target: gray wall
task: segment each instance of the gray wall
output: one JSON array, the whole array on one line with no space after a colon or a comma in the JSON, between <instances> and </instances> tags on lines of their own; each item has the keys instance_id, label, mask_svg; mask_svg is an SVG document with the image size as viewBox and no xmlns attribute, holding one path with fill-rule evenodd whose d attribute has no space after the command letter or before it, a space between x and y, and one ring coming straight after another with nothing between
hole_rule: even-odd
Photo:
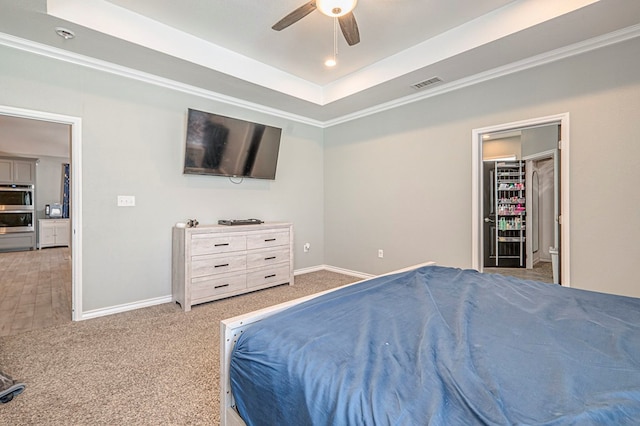
<instances>
[{"instance_id":1,"label":"gray wall","mask_svg":"<svg viewBox=\"0 0 640 426\"><path fill-rule=\"evenodd\" d=\"M289 221L295 224L295 268L299 269L323 264L323 131L319 128L227 105L16 50L0 46L0 105L82 117L83 311L88 311L170 295L171 227L177 222L196 217L203 225L224 218L258 217L268 221ZM187 107L214 112L284 128L276 181L246 180L238 186L226 178L182 175ZM136 195L136 208L120 208L116 206L116 195ZM303 255L303 242L311 242L311 251Z\"/></svg>"},{"instance_id":2,"label":"gray wall","mask_svg":"<svg viewBox=\"0 0 640 426\"><path fill-rule=\"evenodd\" d=\"M319 128L142 83L3 47L0 51L0 105L82 117L83 306L86 311L170 295L170 228L175 222L195 217L205 224L223 218L254 217L295 223L295 269L325 264L361 272L378 273L425 260L434 260L443 265L467 267L471 265L471 129L565 112L571 113L571 244L572 286L639 296L634 261L640 257L640 192L634 189L640 178L640 41L636 40L470 87L323 130ZM246 181L238 186L223 178L182 175L186 108L196 108L284 128L276 181ZM136 195L136 208L116 208L116 195ZM311 242L311 252L302 254L302 243ZM377 258L377 249L384 249L384 259Z\"/></svg>"},{"instance_id":3,"label":"gray wall","mask_svg":"<svg viewBox=\"0 0 640 426\"><path fill-rule=\"evenodd\" d=\"M401 107L329 128L325 134L325 264L376 274L421 261L434 260L440 264L462 267L471 267L471 129L568 112L570 116L571 155L570 160L571 210L571 282L574 287L636 296L640 296L636 264L640 254L640 192L635 189L640 178L640 41L636 39ZM378 248L384 249L385 258L377 258Z\"/></svg>"},{"instance_id":4,"label":"gray wall","mask_svg":"<svg viewBox=\"0 0 640 426\"><path fill-rule=\"evenodd\" d=\"M556 150L559 138L559 127L555 125L550 126L536 127L537 128L526 129L522 131L521 143L522 157L525 158L529 156L543 152Z\"/></svg>"}]
</instances>

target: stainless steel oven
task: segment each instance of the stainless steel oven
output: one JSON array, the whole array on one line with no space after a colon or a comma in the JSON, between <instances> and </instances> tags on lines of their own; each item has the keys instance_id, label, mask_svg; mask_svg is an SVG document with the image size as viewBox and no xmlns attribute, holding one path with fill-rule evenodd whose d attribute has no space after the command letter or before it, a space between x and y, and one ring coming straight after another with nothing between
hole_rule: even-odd
<instances>
[{"instance_id":1,"label":"stainless steel oven","mask_svg":"<svg viewBox=\"0 0 640 426\"><path fill-rule=\"evenodd\" d=\"M18 232L32 232L35 230L34 223L34 210L5 210L0 212L0 234L4 234Z\"/></svg>"},{"instance_id":2,"label":"stainless steel oven","mask_svg":"<svg viewBox=\"0 0 640 426\"><path fill-rule=\"evenodd\" d=\"M0 211L17 210L34 210L34 185L0 184Z\"/></svg>"},{"instance_id":3,"label":"stainless steel oven","mask_svg":"<svg viewBox=\"0 0 640 426\"><path fill-rule=\"evenodd\" d=\"M35 230L34 221L35 216L34 201L34 185L1 184L0 187L0 234L14 233L19 232L32 232Z\"/></svg>"}]
</instances>

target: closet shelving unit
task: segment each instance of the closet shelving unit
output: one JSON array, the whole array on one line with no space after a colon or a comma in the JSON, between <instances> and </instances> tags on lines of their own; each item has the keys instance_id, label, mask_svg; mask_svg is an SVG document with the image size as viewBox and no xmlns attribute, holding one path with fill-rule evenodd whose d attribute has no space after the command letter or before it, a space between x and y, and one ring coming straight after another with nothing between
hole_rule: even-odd
<instances>
[{"instance_id":1,"label":"closet shelving unit","mask_svg":"<svg viewBox=\"0 0 640 426\"><path fill-rule=\"evenodd\" d=\"M496 222L495 261L497 267L526 267L526 243L525 166L524 161L501 161L495 163L495 204Z\"/></svg>"}]
</instances>

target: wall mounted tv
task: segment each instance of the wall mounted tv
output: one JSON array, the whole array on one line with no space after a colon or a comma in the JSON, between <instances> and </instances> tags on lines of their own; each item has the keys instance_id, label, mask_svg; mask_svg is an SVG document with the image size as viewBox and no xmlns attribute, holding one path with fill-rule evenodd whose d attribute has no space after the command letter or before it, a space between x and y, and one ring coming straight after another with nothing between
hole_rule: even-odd
<instances>
[{"instance_id":1,"label":"wall mounted tv","mask_svg":"<svg viewBox=\"0 0 640 426\"><path fill-rule=\"evenodd\" d=\"M266 179L275 180L278 155L282 129L265 125L196 110L188 109L188 115L184 169L184 174L193 174Z\"/></svg>"}]
</instances>

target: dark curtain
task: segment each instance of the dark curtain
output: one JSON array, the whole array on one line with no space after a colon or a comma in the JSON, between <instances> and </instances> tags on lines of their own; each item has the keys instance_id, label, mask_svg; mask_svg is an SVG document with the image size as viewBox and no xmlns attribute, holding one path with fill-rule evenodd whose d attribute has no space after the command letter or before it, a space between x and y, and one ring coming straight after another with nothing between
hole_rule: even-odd
<instances>
[{"instance_id":1,"label":"dark curtain","mask_svg":"<svg viewBox=\"0 0 640 426\"><path fill-rule=\"evenodd\" d=\"M70 187L69 189L70 175L70 166L67 162L63 166L63 178L62 214L63 218L69 218L69 195Z\"/></svg>"}]
</instances>

